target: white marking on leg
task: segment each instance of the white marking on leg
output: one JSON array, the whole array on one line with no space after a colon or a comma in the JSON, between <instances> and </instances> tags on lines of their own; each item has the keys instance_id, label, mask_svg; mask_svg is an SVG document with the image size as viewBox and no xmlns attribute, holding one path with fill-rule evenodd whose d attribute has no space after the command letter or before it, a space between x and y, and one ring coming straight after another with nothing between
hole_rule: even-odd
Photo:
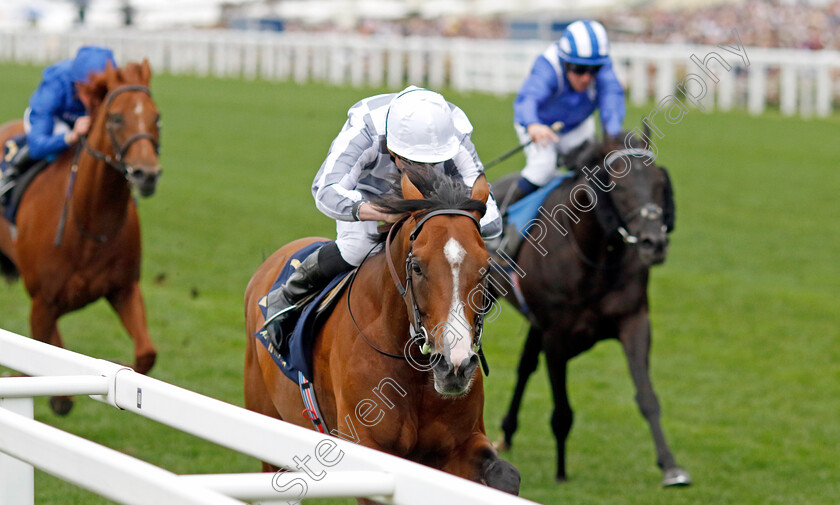
<instances>
[{"instance_id":1,"label":"white marking on leg","mask_svg":"<svg viewBox=\"0 0 840 505\"><path fill-rule=\"evenodd\" d=\"M471 357L471 344L470 329L463 324L466 320L459 292L459 279L460 267L466 254L465 250L456 239L450 238L444 246L444 254L450 264L453 278L453 287L452 300L444 336L446 346L449 350L449 358L456 371L460 365Z\"/></svg>"}]
</instances>

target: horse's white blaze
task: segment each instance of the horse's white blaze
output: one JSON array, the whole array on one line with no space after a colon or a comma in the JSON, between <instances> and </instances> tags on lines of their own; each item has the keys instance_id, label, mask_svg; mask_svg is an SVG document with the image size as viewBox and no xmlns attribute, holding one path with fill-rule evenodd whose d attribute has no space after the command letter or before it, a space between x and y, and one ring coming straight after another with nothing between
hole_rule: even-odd
<instances>
[{"instance_id":1,"label":"horse's white blaze","mask_svg":"<svg viewBox=\"0 0 840 505\"><path fill-rule=\"evenodd\" d=\"M142 114L143 110L143 104L142 102L138 102L135 107L134 112L138 116Z\"/></svg>"},{"instance_id":2,"label":"horse's white blaze","mask_svg":"<svg viewBox=\"0 0 840 505\"><path fill-rule=\"evenodd\" d=\"M464 324L466 320L459 292L459 275L461 265L466 254L465 250L456 239L450 238L444 246L444 254L450 265L453 278L453 289L451 306L449 311L445 334L450 360L457 370L458 366L470 357L471 351L471 340L469 328Z\"/></svg>"}]
</instances>

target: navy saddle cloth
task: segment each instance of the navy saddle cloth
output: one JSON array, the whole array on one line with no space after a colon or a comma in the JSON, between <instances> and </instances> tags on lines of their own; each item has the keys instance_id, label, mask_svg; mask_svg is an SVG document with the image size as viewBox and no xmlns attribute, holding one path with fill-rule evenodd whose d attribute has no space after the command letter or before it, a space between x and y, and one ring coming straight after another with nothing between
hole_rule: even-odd
<instances>
[{"instance_id":1,"label":"navy saddle cloth","mask_svg":"<svg viewBox=\"0 0 840 505\"><path fill-rule=\"evenodd\" d=\"M17 176L15 186L0 198L0 206L2 206L3 217L13 224L16 224L16 217L23 194L30 184L46 164L46 161L37 162L22 174ZM24 147L26 143L26 135L21 135L8 139L5 143L3 149L2 158L0 158L0 173L4 174L11 169L11 162L18 150Z\"/></svg>"},{"instance_id":2,"label":"navy saddle cloth","mask_svg":"<svg viewBox=\"0 0 840 505\"><path fill-rule=\"evenodd\" d=\"M287 334L278 334L278 339L282 344L272 341L265 329L261 329L254 334L257 339L269 352L275 363L288 378L297 384L299 371L306 378L312 379L312 351L319 320L317 316L322 313L317 310L321 303L352 271L348 271L338 275L302 309L292 330ZM267 302L269 294L280 288L295 270L296 266L312 252L327 242L317 242L308 245L294 253L292 257L283 268L267 294L260 299L259 303L263 316L267 318ZM285 331L292 326L291 322L287 322L280 331Z\"/></svg>"}]
</instances>

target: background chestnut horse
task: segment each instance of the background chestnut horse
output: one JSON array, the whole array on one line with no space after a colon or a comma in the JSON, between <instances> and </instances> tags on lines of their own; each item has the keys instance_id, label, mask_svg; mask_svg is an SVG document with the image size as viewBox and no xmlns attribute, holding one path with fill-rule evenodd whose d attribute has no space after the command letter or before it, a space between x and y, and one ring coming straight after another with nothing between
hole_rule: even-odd
<instances>
[{"instance_id":1,"label":"background chestnut horse","mask_svg":"<svg viewBox=\"0 0 840 505\"><path fill-rule=\"evenodd\" d=\"M481 374L473 345L479 314L458 300L467 301L470 291L483 284L488 258L478 226L490 190L483 175L476 181L470 195L465 186L444 175L409 171L412 177L402 176L402 198L379 202L391 213L407 215L387 239L390 246L363 263L357 273L351 290L345 290L335 308L317 334L313 352L314 386L326 426L348 435L362 444L513 493L519 493L519 473L513 466L499 458L485 434L483 418L484 395ZM313 423L302 416L304 407L298 386L283 375L263 346L252 336L264 323L258 300L266 294L291 254L317 238L294 241L275 252L254 274L245 292L247 343L245 366L245 405L249 409L311 429ZM410 314L415 303L423 326L430 330L432 373L416 369L401 356L409 338ZM387 409L370 407L360 416L359 405L373 397L385 378L390 380ZM411 285L407 301L398 291L396 277L404 287L409 274ZM459 323L449 325L457 311L461 321L469 321L470 329ZM419 355L419 349L411 344L410 352ZM264 462L264 470L273 469Z\"/></svg>"},{"instance_id":2,"label":"background chestnut horse","mask_svg":"<svg viewBox=\"0 0 840 505\"><path fill-rule=\"evenodd\" d=\"M504 438L500 446L510 447L517 425L517 416L528 378L536 369L540 352L545 352L555 407L550 421L557 443L557 481L566 481L565 446L574 418L567 391L567 362L603 339L618 338L626 355L639 409L648 423L656 446L657 463L663 472L663 486L684 485L691 483L690 475L677 464L664 436L660 421L660 406L649 375L649 355L651 336L647 291L650 267L664 262L675 215L672 188L667 172L653 162L656 156L638 136L627 135L627 149L622 135L579 153L573 178L551 192L541 206L553 216L552 226L542 217L543 233L531 232L537 240L525 240L515 262L524 273L519 281L531 324L518 368L518 379L508 412L502 423ZM516 184L517 174L493 183L499 194L505 194ZM517 309L522 310L512 290L507 290L505 296ZM499 286L508 286L509 282L494 270L494 277Z\"/></svg>"},{"instance_id":3,"label":"background chestnut horse","mask_svg":"<svg viewBox=\"0 0 840 505\"><path fill-rule=\"evenodd\" d=\"M33 338L62 347L56 320L62 315L106 296L134 341L137 372L148 373L154 363L157 354L147 332L145 310L139 285L141 250L139 222L132 186L143 196L153 195L160 172L158 158L159 114L148 88L151 72L148 61L131 63L120 69L109 67L79 91L91 97L92 125L84 148L67 150L40 173L23 196L18 213L16 236L10 223L0 218L0 265L6 278L12 280L21 275L32 301L30 324ZM23 132L22 121L14 121L0 127L0 142ZM54 411L65 415L73 406L69 397L55 397L49 401ZM78 170L73 170L74 157L78 158Z\"/></svg>"}]
</instances>

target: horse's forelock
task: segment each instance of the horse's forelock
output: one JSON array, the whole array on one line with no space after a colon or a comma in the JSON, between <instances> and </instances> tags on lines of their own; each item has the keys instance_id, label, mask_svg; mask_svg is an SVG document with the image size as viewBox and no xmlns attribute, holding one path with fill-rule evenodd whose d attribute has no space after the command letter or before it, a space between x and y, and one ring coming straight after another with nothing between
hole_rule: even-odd
<instances>
[{"instance_id":1,"label":"horse's forelock","mask_svg":"<svg viewBox=\"0 0 840 505\"><path fill-rule=\"evenodd\" d=\"M389 214L425 213L444 209L455 209L484 214L486 210L486 203L470 198L470 192L466 185L447 175L441 170L433 168L425 168L408 166L402 170L424 197L424 199L404 199L400 183L401 177L399 173L391 178L391 192L381 196L372 198L372 202ZM375 237L379 241L384 241L386 234L382 234Z\"/></svg>"}]
</instances>

